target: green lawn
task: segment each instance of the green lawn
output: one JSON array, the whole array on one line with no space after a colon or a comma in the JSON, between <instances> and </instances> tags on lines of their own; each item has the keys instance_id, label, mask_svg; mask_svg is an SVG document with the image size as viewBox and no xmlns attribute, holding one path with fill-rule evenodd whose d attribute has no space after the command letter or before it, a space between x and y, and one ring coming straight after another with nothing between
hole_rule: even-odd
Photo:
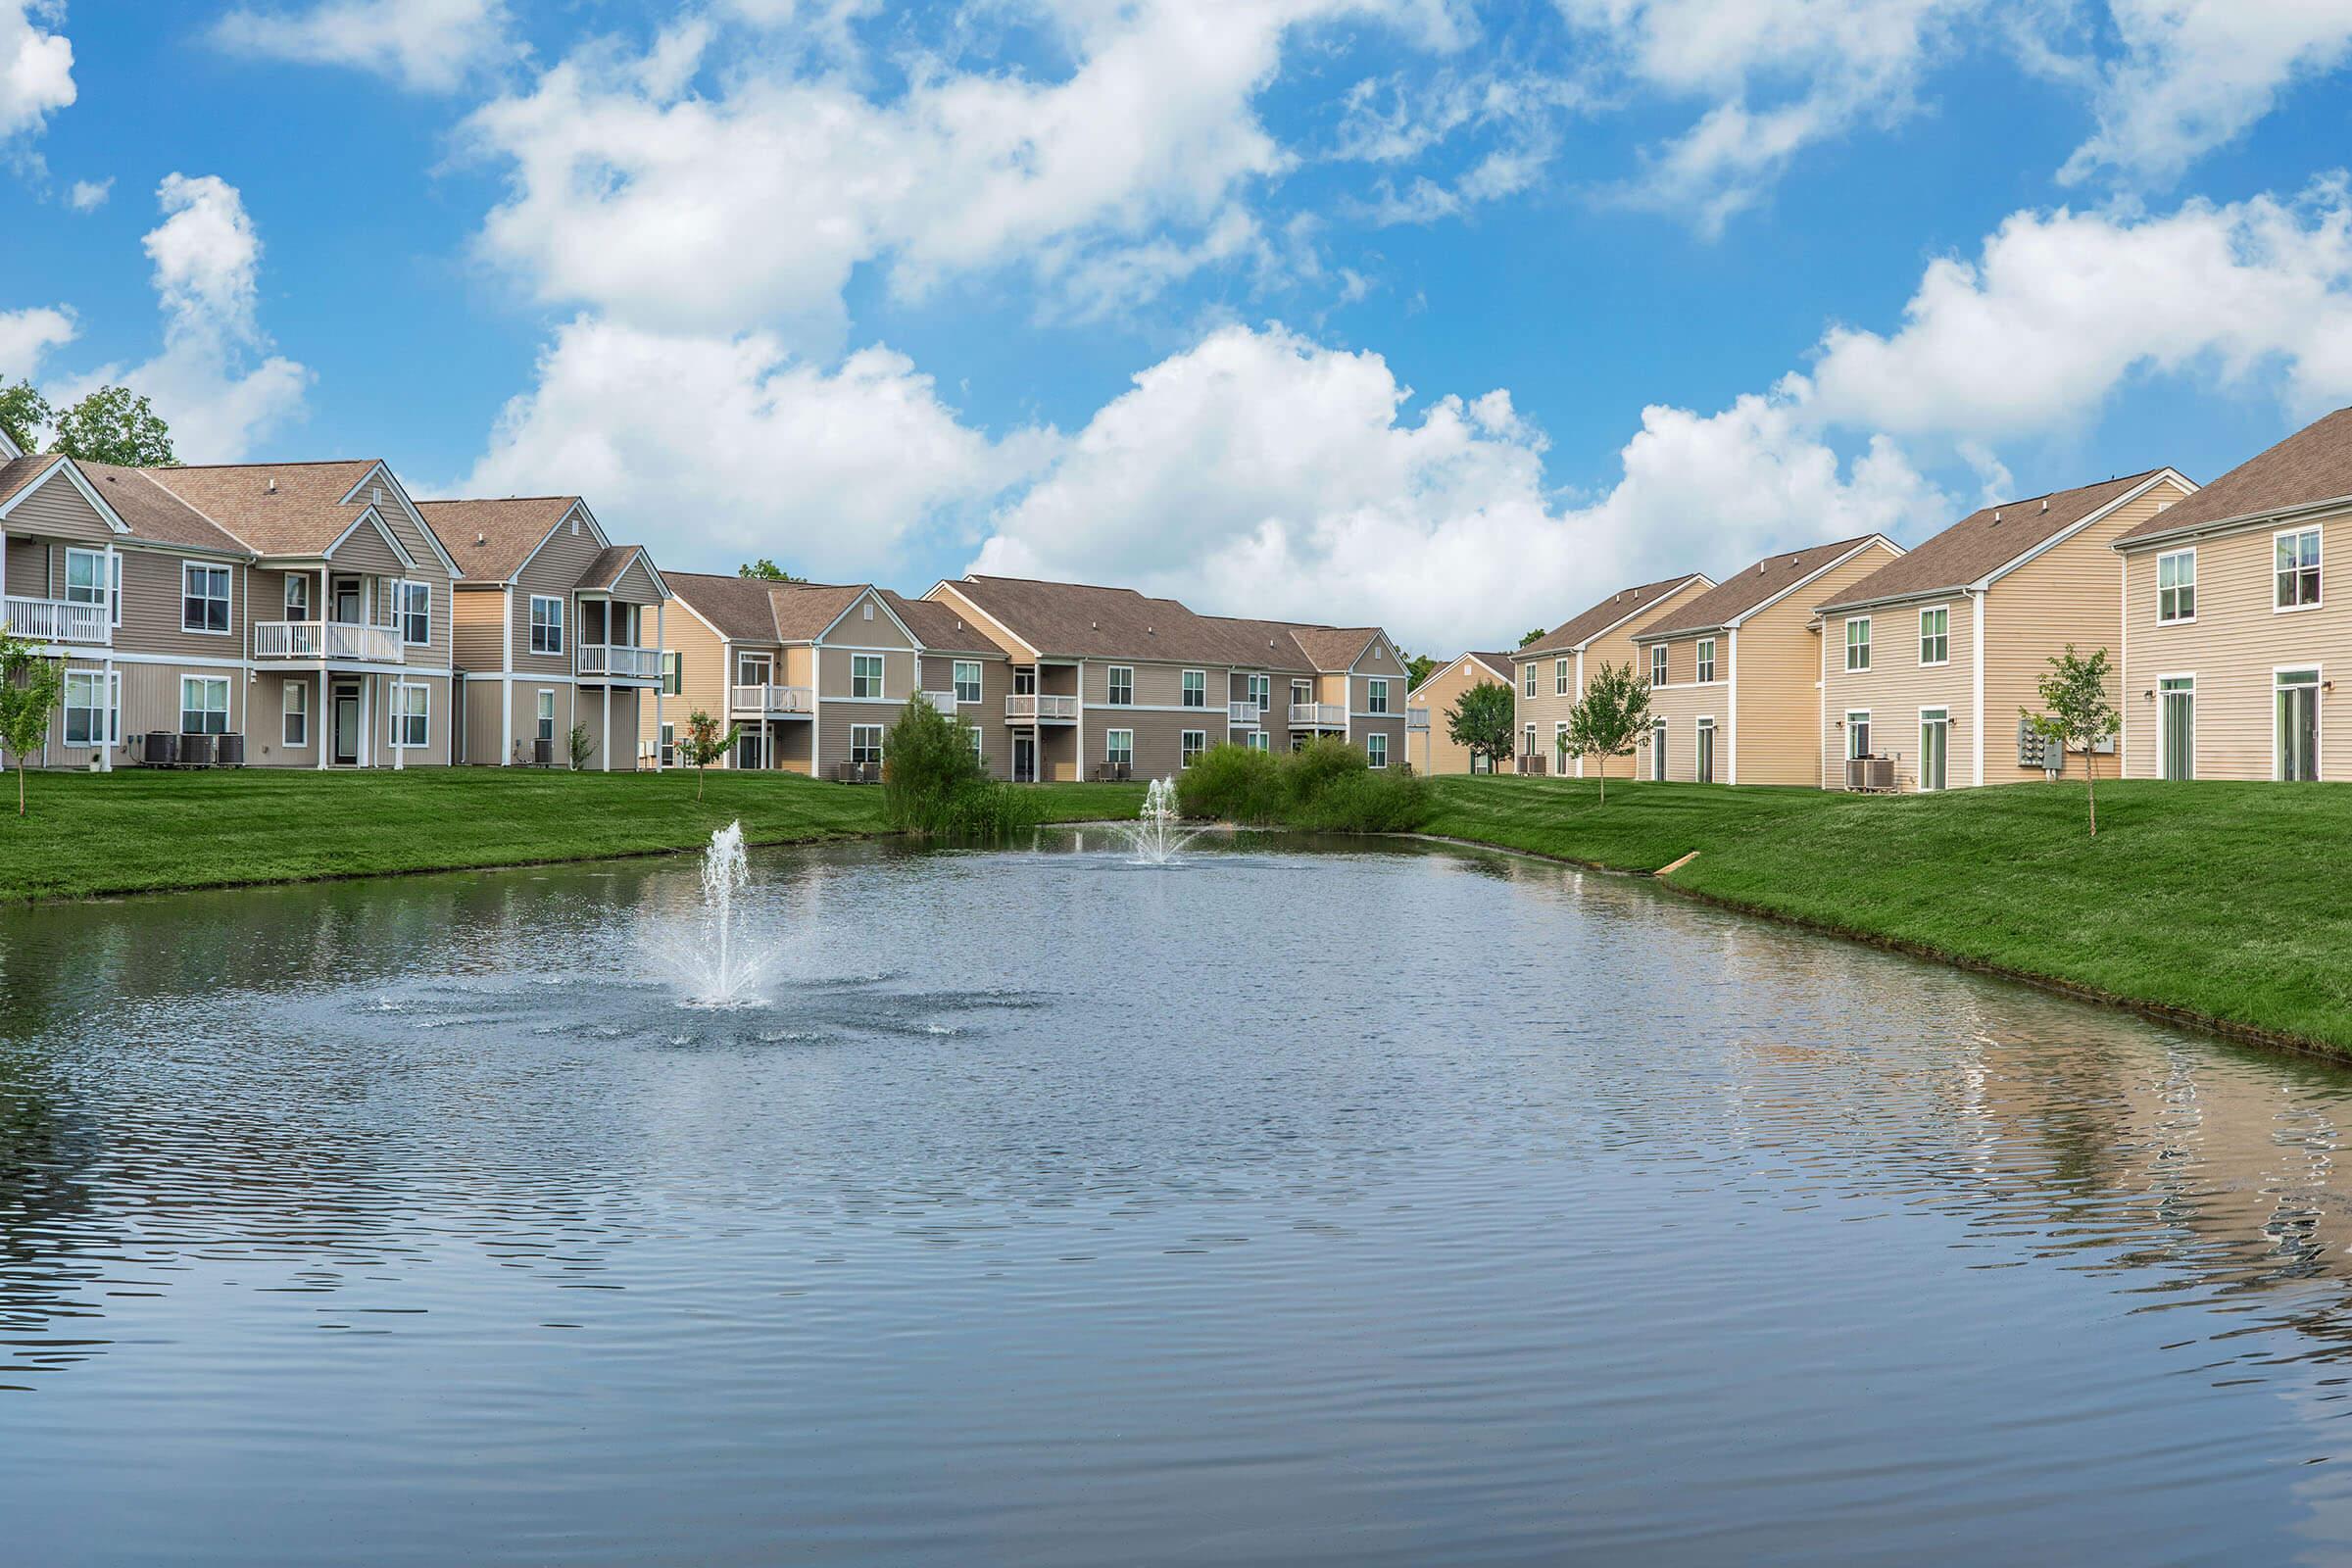
<instances>
[{"instance_id":1,"label":"green lawn","mask_svg":"<svg viewBox=\"0 0 2352 1568\"><path fill-rule=\"evenodd\" d=\"M202 772L32 773L28 776L29 817L17 818L15 780L8 778L0 826L0 902L424 870L468 868L690 849L737 817L755 845L805 842L882 832L882 791L772 773L709 772L699 805L691 771L603 774L486 769L342 772L250 769ZM1143 786L1071 784L1040 787L1050 820L1083 820L1136 813Z\"/></svg>"},{"instance_id":2,"label":"green lawn","mask_svg":"<svg viewBox=\"0 0 2352 1568\"><path fill-rule=\"evenodd\" d=\"M1438 808L1428 831L1629 870L1655 871L1693 850L1697 857L1670 876L1674 885L1732 905L2067 984L2243 1029L2352 1052L2352 899L2341 870L2352 836L2352 787L2328 785L2101 783L2099 837L2087 836L2081 783L2028 784L1929 796L1866 797L1793 789L1750 789L1612 782L1604 808L1591 781L1499 777L1434 780Z\"/></svg>"}]
</instances>

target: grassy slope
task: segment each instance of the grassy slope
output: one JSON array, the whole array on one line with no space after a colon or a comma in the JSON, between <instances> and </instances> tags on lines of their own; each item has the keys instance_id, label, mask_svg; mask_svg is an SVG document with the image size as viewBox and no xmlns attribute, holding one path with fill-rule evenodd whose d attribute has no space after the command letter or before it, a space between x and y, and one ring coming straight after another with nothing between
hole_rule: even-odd
<instances>
[{"instance_id":1,"label":"grassy slope","mask_svg":"<svg viewBox=\"0 0 2352 1568\"><path fill-rule=\"evenodd\" d=\"M1604 808L1588 781L1507 778L1436 780L1439 808L1429 831L1632 870L1654 871L1691 850L1700 853L1672 882L1715 899L2264 1031L2352 1051L2352 912L2334 848L2352 841L2352 790L2328 785L2107 783L2099 786L2101 834L2087 836L2080 783L2031 784L1930 796L1869 798L1810 791L1613 783Z\"/></svg>"},{"instance_id":2,"label":"grassy slope","mask_svg":"<svg viewBox=\"0 0 2352 1568\"><path fill-rule=\"evenodd\" d=\"M782 775L710 771L699 806L691 772L601 774L483 769L345 773L254 769L198 773L31 774L28 819L15 817L15 778L8 778L0 826L0 901L69 897L405 871L463 868L688 849L738 816L754 844L801 842L882 831L881 791ZM1143 797L1138 785L1054 785L1042 790L1049 819L1065 820L1133 815Z\"/></svg>"}]
</instances>

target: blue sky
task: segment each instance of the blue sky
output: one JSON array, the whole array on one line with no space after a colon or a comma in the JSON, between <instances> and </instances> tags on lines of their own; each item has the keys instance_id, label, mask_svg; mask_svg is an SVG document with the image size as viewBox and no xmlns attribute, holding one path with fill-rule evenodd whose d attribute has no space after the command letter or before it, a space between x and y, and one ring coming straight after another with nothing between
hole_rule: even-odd
<instances>
[{"instance_id":1,"label":"blue sky","mask_svg":"<svg viewBox=\"0 0 2352 1568\"><path fill-rule=\"evenodd\" d=\"M193 461L386 455L419 494L572 492L670 565L725 569L748 555L915 590L965 566L1130 583L1216 610L1387 623L1416 648L1506 642L1632 580L1880 527L1908 543L1978 505L2168 463L2206 479L2352 394L2352 203L2343 186L2350 0L989 0L900 9L872 0L324 0L175 5L0 0L0 376L28 375L57 397L113 378L153 394Z\"/></svg>"}]
</instances>

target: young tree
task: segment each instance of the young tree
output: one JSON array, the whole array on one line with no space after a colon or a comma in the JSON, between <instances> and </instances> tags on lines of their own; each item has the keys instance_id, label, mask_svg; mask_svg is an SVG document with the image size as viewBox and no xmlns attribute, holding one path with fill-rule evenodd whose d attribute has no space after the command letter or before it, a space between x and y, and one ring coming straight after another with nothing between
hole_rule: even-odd
<instances>
[{"instance_id":1,"label":"young tree","mask_svg":"<svg viewBox=\"0 0 2352 1568\"><path fill-rule=\"evenodd\" d=\"M885 811L891 823L904 829L929 830L950 817L949 806L959 794L987 783L986 770L972 743L973 728L952 712L944 713L919 698L906 703L884 740Z\"/></svg>"},{"instance_id":2,"label":"young tree","mask_svg":"<svg viewBox=\"0 0 2352 1568\"><path fill-rule=\"evenodd\" d=\"M1510 689L1494 682L1483 682L1466 690L1445 716L1450 740L1470 751L1474 758L1484 755L1493 766L1513 754L1514 705Z\"/></svg>"},{"instance_id":3,"label":"young tree","mask_svg":"<svg viewBox=\"0 0 2352 1568\"><path fill-rule=\"evenodd\" d=\"M807 580L782 570L770 558L760 558L756 562L740 564L738 570L739 577L788 583L799 583Z\"/></svg>"},{"instance_id":4,"label":"young tree","mask_svg":"<svg viewBox=\"0 0 2352 1568\"><path fill-rule=\"evenodd\" d=\"M2083 758L2090 837L2096 835L2095 761L2097 750L2118 732L2121 718L2108 694L2111 665L2108 653L2102 646L2086 658L2079 657L2071 642L2061 655L2050 657L2051 671L2037 680L2044 710L2040 714L2020 709L2029 726L2062 751L2080 751Z\"/></svg>"},{"instance_id":5,"label":"young tree","mask_svg":"<svg viewBox=\"0 0 2352 1568\"><path fill-rule=\"evenodd\" d=\"M169 466L178 462L165 420L153 411L149 399L118 386L105 386L91 393L57 416L55 450L78 460L131 466Z\"/></svg>"},{"instance_id":6,"label":"young tree","mask_svg":"<svg viewBox=\"0 0 2352 1568\"><path fill-rule=\"evenodd\" d=\"M53 421L53 412L41 394L27 381L21 380L13 386L0 386L0 432L4 432L20 451L29 454L38 450L42 433Z\"/></svg>"},{"instance_id":7,"label":"young tree","mask_svg":"<svg viewBox=\"0 0 2352 1568\"><path fill-rule=\"evenodd\" d=\"M677 756L697 771L697 802L703 799L704 771L708 766L722 760L740 738L740 725L730 725L722 732L718 721L699 708L688 716L684 732L676 737L674 746Z\"/></svg>"},{"instance_id":8,"label":"young tree","mask_svg":"<svg viewBox=\"0 0 2352 1568\"><path fill-rule=\"evenodd\" d=\"M1599 803L1605 806L1606 761L1610 757L1632 756L1649 724L1650 688L1646 681L1637 677L1631 661L1619 666L1601 662L1587 686L1585 696L1572 708L1563 751L1599 760Z\"/></svg>"},{"instance_id":9,"label":"young tree","mask_svg":"<svg viewBox=\"0 0 2352 1568\"><path fill-rule=\"evenodd\" d=\"M58 706L63 692L62 662L38 657L29 641L10 635L5 623L0 623L0 743L15 760L20 789L20 818L26 816L25 753L45 746L52 710Z\"/></svg>"},{"instance_id":10,"label":"young tree","mask_svg":"<svg viewBox=\"0 0 2352 1568\"><path fill-rule=\"evenodd\" d=\"M596 742L588 726L584 724L575 724L569 732L567 738L570 771L582 771L594 754Z\"/></svg>"}]
</instances>

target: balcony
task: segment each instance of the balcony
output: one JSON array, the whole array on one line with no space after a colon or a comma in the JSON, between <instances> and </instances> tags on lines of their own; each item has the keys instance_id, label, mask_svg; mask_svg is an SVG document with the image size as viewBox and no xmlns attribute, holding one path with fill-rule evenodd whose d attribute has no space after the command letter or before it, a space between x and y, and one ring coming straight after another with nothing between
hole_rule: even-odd
<instances>
[{"instance_id":1,"label":"balcony","mask_svg":"<svg viewBox=\"0 0 2352 1568\"><path fill-rule=\"evenodd\" d=\"M1015 694L1005 699L1005 715L1008 722L1033 723L1044 721L1075 721L1078 714L1078 699L1073 696L1043 694Z\"/></svg>"},{"instance_id":2,"label":"balcony","mask_svg":"<svg viewBox=\"0 0 2352 1568\"><path fill-rule=\"evenodd\" d=\"M1291 728L1322 729L1345 729L1348 723L1345 705L1318 703L1292 703L1288 710L1288 722Z\"/></svg>"},{"instance_id":3,"label":"balcony","mask_svg":"<svg viewBox=\"0 0 2352 1568\"><path fill-rule=\"evenodd\" d=\"M1407 731L1428 731L1431 727L1431 714L1427 708L1409 708L1406 712Z\"/></svg>"},{"instance_id":4,"label":"balcony","mask_svg":"<svg viewBox=\"0 0 2352 1568\"><path fill-rule=\"evenodd\" d=\"M73 644L105 645L110 641L109 612L105 605L8 596L0 600L0 621L4 621L12 634L38 644Z\"/></svg>"},{"instance_id":5,"label":"balcony","mask_svg":"<svg viewBox=\"0 0 2352 1568\"><path fill-rule=\"evenodd\" d=\"M811 687L768 684L735 685L731 690L732 709L736 711L763 715L792 715L808 716L813 714L814 693Z\"/></svg>"},{"instance_id":6,"label":"balcony","mask_svg":"<svg viewBox=\"0 0 2352 1568\"><path fill-rule=\"evenodd\" d=\"M1262 712L1255 700L1230 701L1228 707L1228 721L1231 726L1255 727L1261 723Z\"/></svg>"},{"instance_id":7,"label":"balcony","mask_svg":"<svg viewBox=\"0 0 2352 1568\"><path fill-rule=\"evenodd\" d=\"M405 662L405 648L395 629L331 621L267 621L254 623L252 634L253 659L322 662L343 661L384 663Z\"/></svg>"},{"instance_id":8,"label":"balcony","mask_svg":"<svg viewBox=\"0 0 2352 1568\"><path fill-rule=\"evenodd\" d=\"M623 679L659 679L661 671L661 651L618 645L580 644L576 651L576 672L583 676L601 676Z\"/></svg>"},{"instance_id":9,"label":"balcony","mask_svg":"<svg viewBox=\"0 0 2352 1568\"><path fill-rule=\"evenodd\" d=\"M957 700L954 691L924 691L918 694L932 709L945 715L956 716Z\"/></svg>"}]
</instances>

